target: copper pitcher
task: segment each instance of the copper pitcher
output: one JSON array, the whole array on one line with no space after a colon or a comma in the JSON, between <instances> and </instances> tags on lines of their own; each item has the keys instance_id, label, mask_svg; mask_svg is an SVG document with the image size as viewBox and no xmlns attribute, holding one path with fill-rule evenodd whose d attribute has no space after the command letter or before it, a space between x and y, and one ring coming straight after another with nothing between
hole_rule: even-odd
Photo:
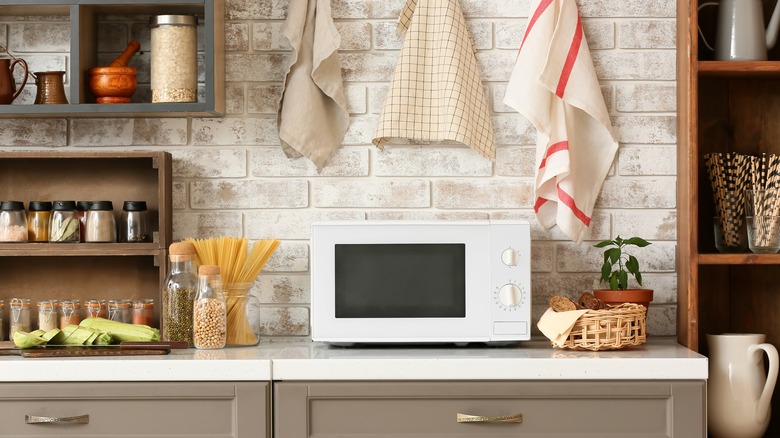
<instances>
[{"instance_id":1,"label":"copper pitcher","mask_svg":"<svg viewBox=\"0 0 780 438\"><path fill-rule=\"evenodd\" d=\"M17 98L23 89L26 83L28 74L28 67L26 63L23 59L16 59L11 62L11 59L4 58L0 60L0 104L11 104L15 98ZM22 82L18 90L13 75L13 71L17 63L23 67L24 71Z\"/></svg>"}]
</instances>

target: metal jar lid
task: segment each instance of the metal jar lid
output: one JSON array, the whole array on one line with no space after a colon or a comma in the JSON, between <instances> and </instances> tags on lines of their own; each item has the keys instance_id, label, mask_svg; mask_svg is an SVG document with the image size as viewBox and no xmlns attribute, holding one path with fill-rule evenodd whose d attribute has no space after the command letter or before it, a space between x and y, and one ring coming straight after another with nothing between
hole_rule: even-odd
<instances>
[{"instance_id":1,"label":"metal jar lid","mask_svg":"<svg viewBox=\"0 0 780 438\"><path fill-rule=\"evenodd\" d=\"M150 17L150 27L157 27L163 25L186 26L196 26L198 21L197 16L189 15L159 15Z\"/></svg>"}]
</instances>

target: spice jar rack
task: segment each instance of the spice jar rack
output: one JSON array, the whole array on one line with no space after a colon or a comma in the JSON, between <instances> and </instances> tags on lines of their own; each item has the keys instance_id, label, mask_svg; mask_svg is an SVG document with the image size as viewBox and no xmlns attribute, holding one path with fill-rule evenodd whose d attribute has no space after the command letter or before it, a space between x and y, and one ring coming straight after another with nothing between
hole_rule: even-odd
<instances>
[{"instance_id":1,"label":"spice jar rack","mask_svg":"<svg viewBox=\"0 0 780 438\"><path fill-rule=\"evenodd\" d=\"M34 302L40 299L70 300L78 298L82 303L91 298L140 300L149 298L161 303L161 292L167 269L167 249L171 242L171 184L172 162L170 153L159 151L129 151L91 152L7 152L0 155L0 199L38 200L57 199L105 199L121 206L125 199L143 199L147 201L150 230L158 236L154 242L134 243L88 243L68 244L46 243L0 243L0 275L3 279L0 289L0 299L6 302L13 297L29 298ZM154 323L159 327L159 305L154 310ZM117 221L122 213L121 209L113 209Z\"/></svg>"},{"instance_id":2,"label":"spice jar rack","mask_svg":"<svg viewBox=\"0 0 780 438\"><path fill-rule=\"evenodd\" d=\"M224 0L106 0L97 2L93 0L0 0L0 22L3 16L24 17L28 16L61 17L70 21L71 35L69 53L65 53L68 60L69 89L67 95L68 104L44 105L0 105L0 118L19 117L129 117L140 115L147 117L213 116L224 114L225 103L224 92L224 67L225 63L224 46ZM148 23L149 16L163 14L199 16L203 24L201 52L204 76L202 100L189 103L132 103L98 104L87 88L88 70L99 65L102 58L98 60L98 23L102 17L115 16L135 16ZM25 58L25 53L14 53L13 47L8 48L16 57Z\"/></svg>"}]
</instances>

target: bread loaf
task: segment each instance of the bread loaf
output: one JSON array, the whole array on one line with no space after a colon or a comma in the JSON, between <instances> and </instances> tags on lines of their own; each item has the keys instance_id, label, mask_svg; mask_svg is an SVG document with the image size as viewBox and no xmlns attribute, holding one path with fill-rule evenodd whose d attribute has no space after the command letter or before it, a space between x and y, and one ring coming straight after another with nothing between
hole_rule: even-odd
<instances>
[{"instance_id":1,"label":"bread loaf","mask_svg":"<svg viewBox=\"0 0 780 438\"><path fill-rule=\"evenodd\" d=\"M585 292L578 298L578 304L583 308L594 310L598 310L607 308L607 305L601 300L596 297L590 293Z\"/></svg>"},{"instance_id":2,"label":"bread loaf","mask_svg":"<svg viewBox=\"0 0 780 438\"><path fill-rule=\"evenodd\" d=\"M549 305L555 312L561 312L566 311L577 310L577 304L571 300L567 298L557 295L555 295L550 298Z\"/></svg>"}]
</instances>

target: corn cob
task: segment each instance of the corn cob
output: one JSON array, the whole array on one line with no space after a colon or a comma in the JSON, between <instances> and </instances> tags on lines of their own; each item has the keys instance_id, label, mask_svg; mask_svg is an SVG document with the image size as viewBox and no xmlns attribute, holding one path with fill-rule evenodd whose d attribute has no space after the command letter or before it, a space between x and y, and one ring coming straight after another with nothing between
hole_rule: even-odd
<instances>
[{"instance_id":1,"label":"corn cob","mask_svg":"<svg viewBox=\"0 0 780 438\"><path fill-rule=\"evenodd\" d=\"M78 326L92 328L109 334L114 341L119 342L147 342L160 341L159 329L139 324L131 324L95 317L83 319Z\"/></svg>"}]
</instances>

